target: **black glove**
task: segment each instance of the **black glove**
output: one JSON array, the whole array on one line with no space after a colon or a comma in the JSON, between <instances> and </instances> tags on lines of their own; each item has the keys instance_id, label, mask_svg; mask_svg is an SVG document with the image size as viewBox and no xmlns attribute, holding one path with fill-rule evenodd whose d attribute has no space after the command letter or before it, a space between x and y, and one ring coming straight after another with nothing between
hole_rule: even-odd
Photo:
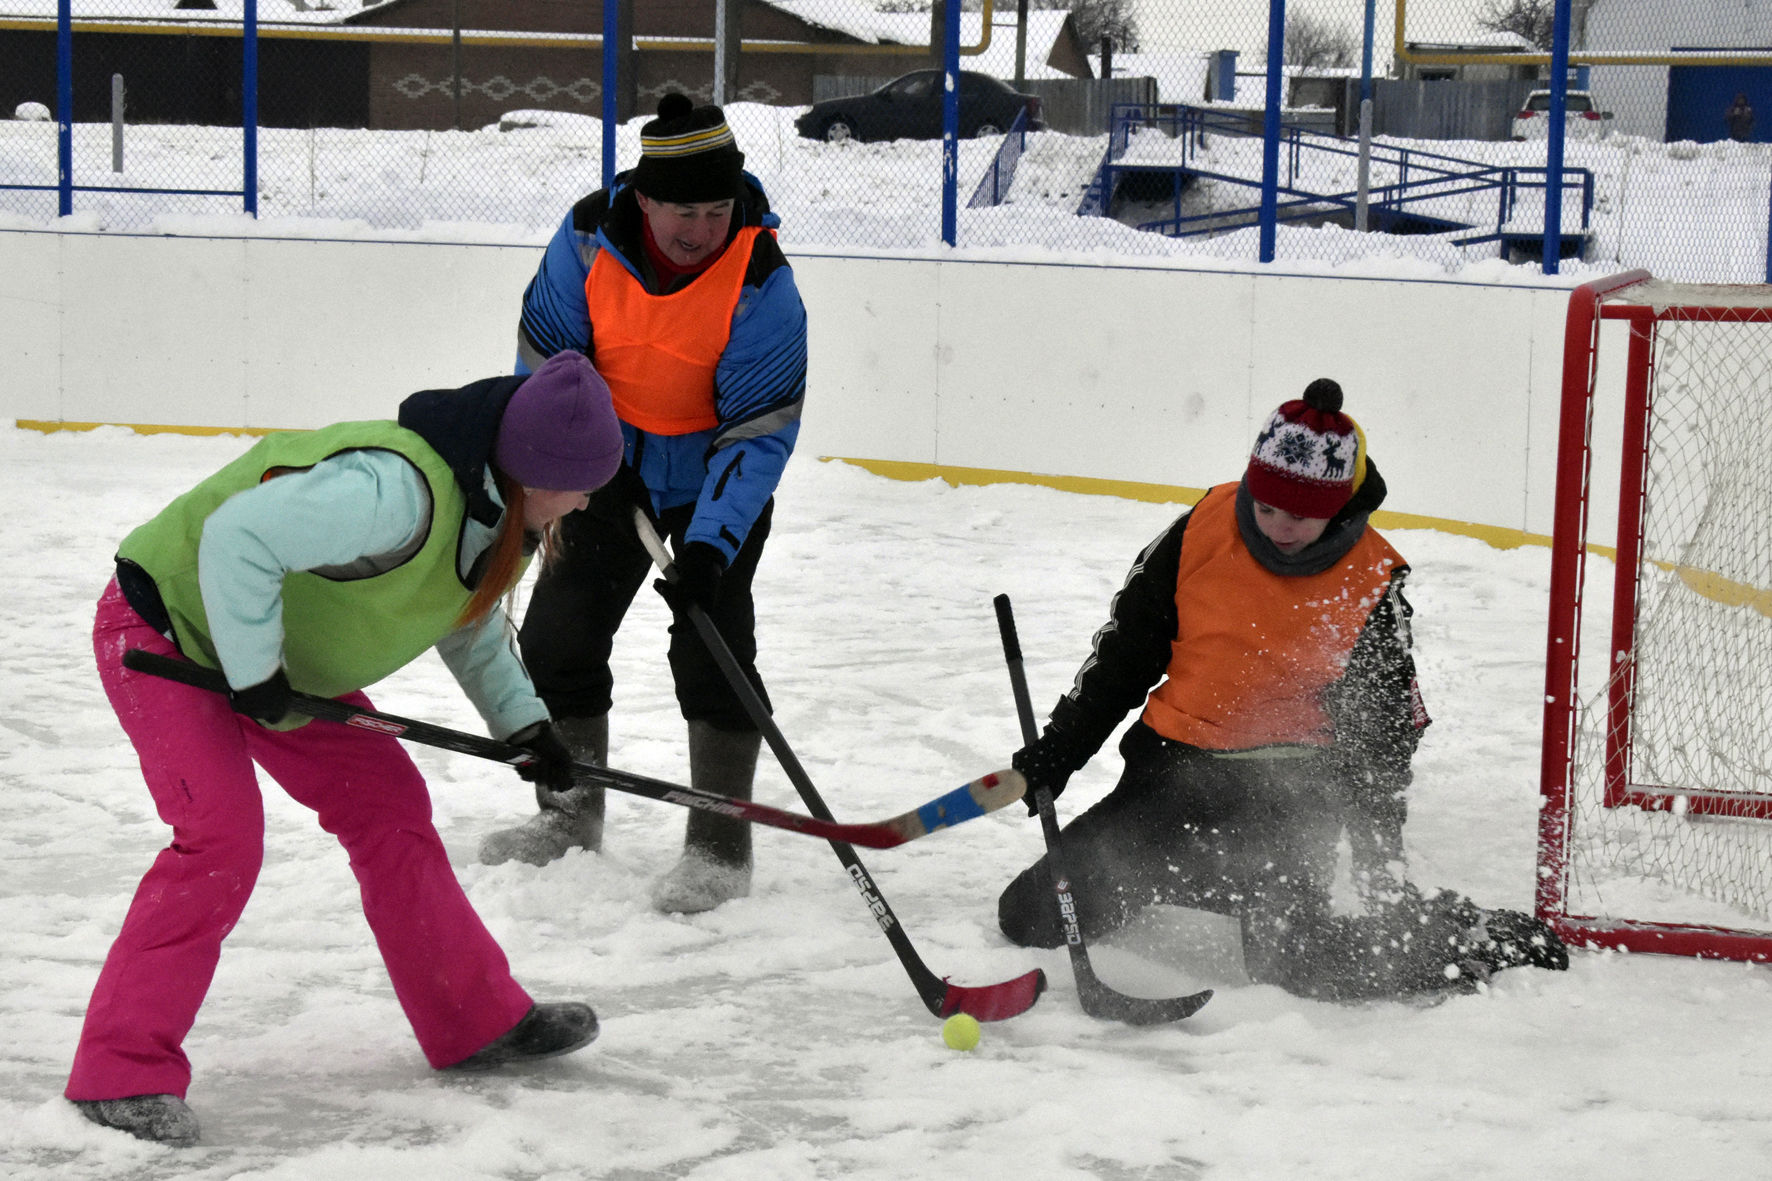
<instances>
[{"instance_id":1,"label":"black glove","mask_svg":"<svg viewBox=\"0 0 1772 1181\"><path fill-rule=\"evenodd\" d=\"M290 714L293 697L293 691L284 669L280 665L268 679L243 689L229 689L228 696L231 707L236 712L268 725L280 723Z\"/></svg>"},{"instance_id":2,"label":"black glove","mask_svg":"<svg viewBox=\"0 0 1772 1181\"><path fill-rule=\"evenodd\" d=\"M509 742L526 750L534 756L534 761L515 768L522 779L556 793L563 792L573 787L575 783L573 769L575 761L571 752L556 734L551 722L544 720L527 727L510 736Z\"/></svg>"},{"instance_id":3,"label":"black glove","mask_svg":"<svg viewBox=\"0 0 1772 1181\"><path fill-rule=\"evenodd\" d=\"M1048 726L1040 738L1016 752L1011 765L1027 779L1028 790L1024 798L1030 817L1039 813L1036 795L1039 788L1045 787L1055 801L1065 788L1071 775L1087 760L1087 755L1080 757L1075 745L1068 736Z\"/></svg>"},{"instance_id":4,"label":"black glove","mask_svg":"<svg viewBox=\"0 0 1772 1181\"><path fill-rule=\"evenodd\" d=\"M719 598L721 578L726 568L726 561L722 553L713 545L703 542L689 542L680 549L673 562L677 577L674 583L661 578L653 585L675 611L684 612L691 603L710 613L714 610Z\"/></svg>"}]
</instances>

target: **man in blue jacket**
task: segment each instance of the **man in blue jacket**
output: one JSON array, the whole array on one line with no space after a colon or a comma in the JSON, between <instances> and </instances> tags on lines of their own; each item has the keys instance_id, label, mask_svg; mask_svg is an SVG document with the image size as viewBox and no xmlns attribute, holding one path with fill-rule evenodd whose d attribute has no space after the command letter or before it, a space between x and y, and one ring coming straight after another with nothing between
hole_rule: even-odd
<instances>
[{"instance_id":1,"label":"man in blue jacket","mask_svg":"<svg viewBox=\"0 0 1772 1181\"><path fill-rule=\"evenodd\" d=\"M761 737L681 608L690 601L706 610L760 692L751 582L769 532L775 490L797 437L806 381L806 317L790 268L777 243L766 195L748 173L722 111L672 93L643 128L639 165L575 204L553 237L523 300L517 367L521 373L569 349L588 353L610 385L625 442L624 468L584 509L561 520L558 545L539 577L519 635L523 657L561 732L580 759L601 763L607 758L613 681L609 661L614 636L651 566L631 516L642 505L673 543L680 576L670 632L669 661L688 733L691 783L700 788L749 799ZM666 913L704 911L750 891L751 852L748 826L698 810L689 815L684 856L653 888L653 903ZM604 803L601 789L580 787L559 794L538 787L538 814L519 827L494 833L481 846L482 861L545 864L575 847L600 849Z\"/></svg>"}]
</instances>

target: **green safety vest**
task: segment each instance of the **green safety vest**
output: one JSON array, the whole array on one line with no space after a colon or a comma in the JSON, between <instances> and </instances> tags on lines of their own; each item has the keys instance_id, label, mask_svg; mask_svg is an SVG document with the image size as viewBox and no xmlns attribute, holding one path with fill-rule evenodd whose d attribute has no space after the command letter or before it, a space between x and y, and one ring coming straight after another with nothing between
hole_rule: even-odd
<instances>
[{"instance_id":1,"label":"green safety vest","mask_svg":"<svg viewBox=\"0 0 1772 1181\"><path fill-rule=\"evenodd\" d=\"M118 557L135 562L153 578L171 618L175 640L187 658L219 669L198 579L198 550L204 522L226 499L271 478L306 469L331 456L354 450L375 449L397 452L422 474L430 490L432 511L422 543L394 567L379 571L330 568L288 572L283 581L284 668L294 689L331 698L371 685L421 655L451 631L473 592L460 576L458 554L467 501L447 463L417 434L386 420L340 423L316 431L269 434L245 454L169 504L157 517L132 532L119 547Z\"/></svg>"}]
</instances>

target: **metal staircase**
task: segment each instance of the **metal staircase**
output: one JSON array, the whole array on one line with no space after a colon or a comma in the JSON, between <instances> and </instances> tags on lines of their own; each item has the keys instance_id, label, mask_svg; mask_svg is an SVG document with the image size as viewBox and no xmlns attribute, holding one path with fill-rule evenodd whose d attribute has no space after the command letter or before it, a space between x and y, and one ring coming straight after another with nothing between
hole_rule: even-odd
<instances>
[{"instance_id":1,"label":"metal staircase","mask_svg":"<svg viewBox=\"0 0 1772 1181\"><path fill-rule=\"evenodd\" d=\"M1136 187L1150 204L1163 204L1154 194L1166 191L1170 216L1129 221L1135 228L1174 237L1217 235L1259 224L1260 204L1184 214L1182 194L1200 178L1259 190L1262 182L1260 129L1246 114L1180 105L1126 103L1113 106L1108 148L1077 210L1078 216L1117 216L1123 191ZM1500 166L1375 142L1369 153L1370 175L1387 179L1368 188L1368 227L1381 232L1448 234L1457 246L1498 241L1504 253L1533 247L1542 238L1549 169L1535 166ZM1282 127L1278 214L1281 222L1353 223L1359 190L1344 179L1358 163L1358 140L1295 127ZM1590 238L1595 179L1588 168L1562 168L1565 253L1582 254Z\"/></svg>"}]
</instances>

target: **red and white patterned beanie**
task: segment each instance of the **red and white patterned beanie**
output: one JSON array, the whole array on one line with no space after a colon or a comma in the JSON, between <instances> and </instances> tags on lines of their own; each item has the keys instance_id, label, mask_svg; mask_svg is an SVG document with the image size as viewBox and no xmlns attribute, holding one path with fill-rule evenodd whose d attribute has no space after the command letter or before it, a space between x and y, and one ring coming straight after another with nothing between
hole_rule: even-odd
<instances>
[{"instance_id":1,"label":"red and white patterned beanie","mask_svg":"<svg viewBox=\"0 0 1772 1181\"><path fill-rule=\"evenodd\" d=\"M1245 475L1245 483L1253 499L1304 518L1332 518L1349 500L1364 478L1366 451L1364 434L1352 418L1341 412L1343 393L1339 384L1329 378L1312 380L1301 398L1285 402L1273 413L1255 443Z\"/></svg>"}]
</instances>

